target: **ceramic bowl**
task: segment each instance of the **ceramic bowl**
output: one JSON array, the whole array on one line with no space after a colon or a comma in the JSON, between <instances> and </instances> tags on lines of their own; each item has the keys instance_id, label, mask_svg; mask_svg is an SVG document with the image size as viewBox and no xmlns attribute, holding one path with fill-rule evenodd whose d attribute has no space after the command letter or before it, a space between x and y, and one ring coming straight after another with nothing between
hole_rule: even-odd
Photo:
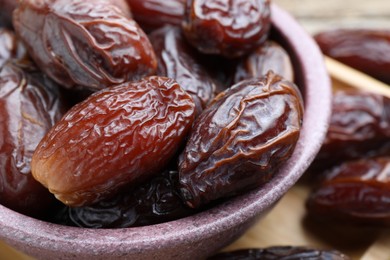
<instances>
[{"instance_id":1,"label":"ceramic bowl","mask_svg":"<svg viewBox=\"0 0 390 260\"><path fill-rule=\"evenodd\" d=\"M98 230L69 227L43 222L17 213L0 205L0 239L4 241L18 250L39 259L192 259L202 259L212 254L232 242L245 232L256 221L270 211L277 202L294 184L301 176L317 154L326 133L331 109L331 85L323 62L323 58L318 48L312 39L290 15L276 6L272 4L272 36L288 50L294 63L297 84L301 89L305 103L305 111L302 130L297 146L290 160L282 167L271 181L262 187L232 199L211 209L189 217L161 224L135 228Z\"/></svg>"}]
</instances>

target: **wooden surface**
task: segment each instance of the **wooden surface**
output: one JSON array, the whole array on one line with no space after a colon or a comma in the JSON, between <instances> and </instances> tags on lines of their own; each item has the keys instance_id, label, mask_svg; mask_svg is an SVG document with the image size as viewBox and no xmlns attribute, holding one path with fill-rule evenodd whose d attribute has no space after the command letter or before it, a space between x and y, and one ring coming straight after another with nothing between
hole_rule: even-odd
<instances>
[{"instance_id":1,"label":"wooden surface","mask_svg":"<svg viewBox=\"0 0 390 260\"><path fill-rule=\"evenodd\" d=\"M229 250L252 247L263 247L279 245L299 245L340 250L354 259L373 260L390 260L390 228L382 228L351 227L340 225L323 225L310 221L306 218L305 201L311 186L302 181L293 187L271 212L254 226L238 240L223 250ZM309 33L313 34L322 30L334 28L390 28L390 0L372 0L368 1L358 0L329 0L325 1L315 0L272 0L293 14L296 18ZM6 259L19 260L31 260L32 258L19 253L0 242L0 260ZM347 87L345 82L335 79L334 85L340 87Z\"/></svg>"}]
</instances>

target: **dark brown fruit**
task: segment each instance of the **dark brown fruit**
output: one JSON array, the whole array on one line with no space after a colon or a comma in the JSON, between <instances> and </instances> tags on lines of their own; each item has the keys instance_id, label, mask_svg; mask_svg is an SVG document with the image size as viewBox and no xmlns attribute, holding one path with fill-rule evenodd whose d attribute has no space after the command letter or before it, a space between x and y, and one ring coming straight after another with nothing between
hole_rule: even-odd
<instances>
[{"instance_id":1,"label":"dark brown fruit","mask_svg":"<svg viewBox=\"0 0 390 260\"><path fill-rule=\"evenodd\" d=\"M180 86L190 94L195 101L197 114L201 112L214 97L215 88L215 84L205 69L200 63L199 57L199 53L194 50L185 40L180 28L168 26L155 31L149 35L157 57L158 63L157 74L175 79L180 85Z\"/></svg>"},{"instance_id":2,"label":"dark brown fruit","mask_svg":"<svg viewBox=\"0 0 390 260\"><path fill-rule=\"evenodd\" d=\"M33 176L52 192L61 201L70 206L77 206L90 205L106 197L111 196L123 186L134 185L151 178L160 172L169 162L179 149L185 136L193 123L195 106L192 99L174 80L162 77L153 76L137 82L130 82L122 85L97 92L72 108L43 139L34 154L32 164Z\"/></svg>"},{"instance_id":3,"label":"dark brown fruit","mask_svg":"<svg viewBox=\"0 0 390 260\"><path fill-rule=\"evenodd\" d=\"M53 87L55 85L43 85L38 76L38 72L33 76L16 66L9 63L0 68L0 129L1 134L0 157L0 203L12 209L31 216L40 217L48 213L48 209L56 199L39 183L32 177L30 165L33 154L38 144L55 122L59 120L63 113L63 109L59 97L58 90Z\"/></svg>"},{"instance_id":4,"label":"dark brown fruit","mask_svg":"<svg viewBox=\"0 0 390 260\"><path fill-rule=\"evenodd\" d=\"M314 190L309 199L307 205L310 213L321 219L330 219L347 220L349 224L352 221L370 223L375 225L382 224L390 224L390 157L380 157L369 159L363 159L343 163L327 172L325 178L318 188Z\"/></svg>"},{"instance_id":5,"label":"dark brown fruit","mask_svg":"<svg viewBox=\"0 0 390 260\"><path fill-rule=\"evenodd\" d=\"M257 49L242 60L237 67L234 79L236 83L246 79L258 78L263 76L270 70L286 79L293 82L294 78L292 64L288 53L284 50L282 46L277 43L273 41L267 41L266 43Z\"/></svg>"},{"instance_id":6,"label":"dark brown fruit","mask_svg":"<svg viewBox=\"0 0 390 260\"><path fill-rule=\"evenodd\" d=\"M129 5L130 6L134 16L134 18L144 30L151 31L162 27L166 25L170 25L181 26L184 14L185 4L185 0L126 0Z\"/></svg>"},{"instance_id":7,"label":"dark brown fruit","mask_svg":"<svg viewBox=\"0 0 390 260\"><path fill-rule=\"evenodd\" d=\"M297 247L289 246L275 246L262 249L242 249L230 252L224 252L220 253L208 258L208 260L347 260L351 258L335 250L323 250L311 248L296 246Z\"/></svg>"},{"instance_id":8,"label":"dark brown fruit","mask_svg":"<svg viewBox=\"0 0 390 260\"><path fill-rule=\"evenodd\" d=\"M337 60L374 77L390 85L390 30L357 29L337 29L339 30L325 31L314 36L323 53Z\"/></svg>"},{"instance_id":9,"label":"dark brown fruit","mask_svg":"<svg viewBox=\"0 0 390 260\"><path fill-rule=\"evenodd\" d=\"M183 24L183 29L188 40L192 44L199 50L204 53L211 54L219 54L231 58L240 57L250 52L264 43L268 36L270 25L270 0L265 0L188 0L186 5L185 16Z\"/></svg>"},{"instance_id":10,"label":"dark brown fruit","mask_svg":"<svg viewBox=\"0 0 390 260\"><path fill-rule=\"evenodd\" d=\"M55 81L67 88L86 88L92 90L97 90L114 85L141 78L154 73L157 65L156 59L151 45L147 37L137 24L118 8L106 0L54 0L50 1L24 0L19 5L14 14L14 22L15 30L26 45L28 51L39 67L43 71Z\"/></svg>"},{"instance_id":11,"label":"dark brown fruit","mask_svg":"<svg viewBox=\"0 0 390 260\"><path fill-rule=\"evenodd\" d=\"M59 212L58 216L56 216L55 222L66 225L90 228L123 228L156 224L173 220L187 216L196 212L185 205L181 199L179 193L176 189L177 175L177 171L167 171L155 177L151 181L119 194L115 197L104 200L90 206L73 208L67 207Z\"/></svg>"},{"instance_id":12,"label":"dark brown fruit","mask_svg":"<svg viewBox=\"0 0 390 260\"><path fill-rule=\"evenodd\" d=\"M12 31L5 28L0 28L0 69L7 61L12 60L17 60L25 58L27 54L23 44L17 39L15 35Z\"/></svg>"},{"instance_id":13,"label":"dark brown fruit","mask_svg":"<svg viewBox=\"0 0 390 260\"><path fill-rule=\"evenodd\" d=\"M388 154L390 151L390 99L381 95L357 90L348 90L344 91L338 91L334 93L332 104L332 111L330 124L325 141L311 168L316 169L321 169L328 168L343 161L365 157L370 157L382 154Z\"/></svg>"},{"instance_id":14,"label":"dark brown fruit","mask_svg":"<svg viewBox=\"0 0 390 260\"><path fill-rule=\"evenodd\" d=\"M217 96L213 102L198 118L194 125L184 151L180 156L179 167L179 176L182 195L190 207L198 207L210 201L244 192L267 182L276 173L276 169L281 165L291 156L299 136L303 113L303 103L299 91L295 85L272 73L268 73L264 78L249 80L239 83Z\"/></svg>"}]
</instances>

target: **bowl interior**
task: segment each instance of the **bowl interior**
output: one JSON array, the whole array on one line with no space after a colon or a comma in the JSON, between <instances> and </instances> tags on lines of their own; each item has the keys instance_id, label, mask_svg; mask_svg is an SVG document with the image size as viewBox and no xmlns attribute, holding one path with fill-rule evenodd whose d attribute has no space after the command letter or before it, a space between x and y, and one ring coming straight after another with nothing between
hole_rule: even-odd
<instances>
[{"instance_id":1,"label":"bowl interior","mask_svg":"<svg viewBox=\"0 0 390 260\"><path fill-rule=\"evenodd\" d=\"M150 226L111 230L98 230L67 227L44 222L19 214L0 205L0 238L16 248L39 258L89 259L93 257L97 259L108 259L106 257L147 259L158 258L176 258L180 259L201 258L206 256L231 242L244 232L257 219L269 211L272 207L300 177L312 161L319 149L324 138L327 130L331 107L331 92L330 81L324 66L322 55L313 40L290 15L273 4L272 9L272 37L284 46L289 53L293 61L297 84L301 89L305 103L305 111L302 130L298 143L292 156L282 167L273 179L262 187L237 197L231 199L208 210L189 217L170 222Z\"/></svg>"}]
</instances>

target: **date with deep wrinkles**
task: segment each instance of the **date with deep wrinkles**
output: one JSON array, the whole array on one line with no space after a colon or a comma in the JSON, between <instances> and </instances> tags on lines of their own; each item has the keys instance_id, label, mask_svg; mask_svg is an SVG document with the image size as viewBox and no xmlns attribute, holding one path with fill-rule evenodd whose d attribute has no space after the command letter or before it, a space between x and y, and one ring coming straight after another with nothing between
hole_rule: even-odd
<instances>
[{"instance_id":1,"label":"date with deep wrinkles","mask_svg":"<svg viewBox=\"0 0 390 260\"><path fill-rule=\"evenodd\" d=\"M179 176L181 192L188 205L195 208L217 199L231 196L258 186L270 180L275 173L277 168L291 156L299 136L303 114L303 103L298 88L292 83L271 72L262 78L243 81L218 95L209 106L198 118L193 127L184 151L181 155L179 161Z\"/></svg>"},{"instance_id":2,"label":"date with deep wrinkles","mask_svg":"<svg viewBox=\"0 0 390 260\"><path fill-rule=\"evenodd\" d=\"M163 77L151 76L137 82L130 82L97 92L72 108L49 132L43 139L34 153L32 163L32 170L33 176L53 193L63 203L70 206L79 206L90 205L106 197L110 197L122 187L132 186L148 180L161 171L176 154L192 124L194 117L195 106L191 97L172 79Z\"/></svg>"}]
</instances>

